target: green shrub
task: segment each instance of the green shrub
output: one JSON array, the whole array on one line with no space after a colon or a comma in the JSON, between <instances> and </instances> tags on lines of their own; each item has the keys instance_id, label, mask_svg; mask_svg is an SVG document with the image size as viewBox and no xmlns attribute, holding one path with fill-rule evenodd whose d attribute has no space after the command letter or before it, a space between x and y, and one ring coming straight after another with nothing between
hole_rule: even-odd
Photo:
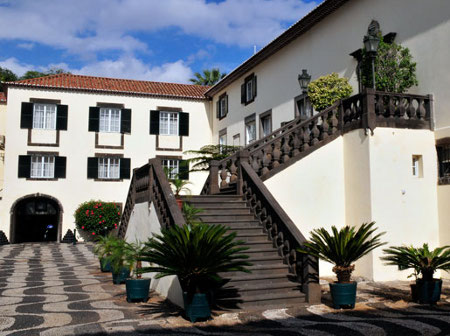
<instances>
[{"instance_id":1,"label":"green shrub","mask_svg":"<svg viewBox=\"0 0 450 336\"><path fill-rule=\"evenodd\" d=\"M402 93L412 86L418 85L416 74L416 64L412 59L409 49L393 42L389 44L384 42L380 34L380 42L375 60L375 73L376 89L380 91ZM373 87L372 65L372 61L368 54L363 49L363 56L361 68L361 76L362 82L365 87Z\"/></svg>"},{"instance_id":2,"label":"green shrub","mask_svg":"<svg viewBox=\"0 0 450 336\"><path fill-rule=\"evenodd\" d=\"M310 99L312 105L316 110L320 111L334 104L337 100L346 98L350 96L353 90L351 86L348 82L348 78L339 78L339 76L336 72L328 75L322 76L311 82L308 87L308 96Z\"/></svg>"},{"instance_id":3,"label":"green shrub","mask_svg":"<svg viewBox=\"0 0 450 336\"><path fill-rule=\"evenodd\" d=\"M117 228L121 215L120 210L120 206L114 203L108 203L101 201L91 200L80 204L74 215L77 228L80 230L84 231L93 236L98 235L105 235L113 229Z\"/></svg>"}]
</instances>

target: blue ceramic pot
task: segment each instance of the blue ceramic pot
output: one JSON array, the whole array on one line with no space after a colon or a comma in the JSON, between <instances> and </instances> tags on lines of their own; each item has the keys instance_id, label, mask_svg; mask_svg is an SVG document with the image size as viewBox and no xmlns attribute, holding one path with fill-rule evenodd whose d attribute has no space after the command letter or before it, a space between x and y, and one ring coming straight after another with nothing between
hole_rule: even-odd
<instances>
[{"instance_id":1,"label":"blue ceramic pot","mask_svg":"<svg viewBox=\"0 0 450 336\"><path fill-rule=\"evenodd\" d=\"M130 270L127 268L123 268L118 272L117 273L113 272L112 275L113 283L116 284L121 284L125 283L125 281L130 275Z\"/></svg>"},{"instance_id":2,"label":"blue ceramic pot","mask_svg":"<svg viewBox=\"0 0 450 336\"><path fill-rule=\"evenodd\" d=\"M355 281L350 283L330 283L330 292L332 297L333 305L334 309L347 308L354 308L356 300L357 284Z\"/></svg>"},{"instance_id":3,"label":"blue ceramic pot","mask_svg":"<svg viewBox=\"0 0 450 336\"><path fill-rule=\"evenodd\" d=\"M424 304L434 304L440 300L441 291L442 287L442 280L438 279L434 279L431 281L426 281L419 278L416 282L416 296L419 303Z\"/></svg>"},{"instance_id":4,"label":"blue ceramic pot","mask_svg":"<svg viewBox=\"0 0 450 336\"><path fill-rule=\"evenodd\" d=\"M186 292L183 293L184 305L186 315L190 320L191 322L195 322L199 318L209 318L211 315L211 311L209 301L206 294L202 294L200 293L194 294L191 301L189 301L190 297Z\"/></svg>"},{"instance_id":5,"label":"blue ceramic pot","mask_svg":"<svg viewBox=\"0 0 450 336\"><path fill-rule=\"evenodd\" d=\"M149 295L149 290L151 279L142 278L140 279L126 279L125 284L126 282L127 302L147 302Z\"/></svg>"}]
</instances>

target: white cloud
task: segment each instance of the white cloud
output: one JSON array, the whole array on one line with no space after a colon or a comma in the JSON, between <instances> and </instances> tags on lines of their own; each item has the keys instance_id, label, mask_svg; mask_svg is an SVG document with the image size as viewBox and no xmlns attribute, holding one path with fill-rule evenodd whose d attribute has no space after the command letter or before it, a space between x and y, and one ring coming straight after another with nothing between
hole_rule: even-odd
<instances>
[{"instance_id":1,"label":"white cloud","mask_svg":"<svg viewBox=\"0 0 450 336\"><path fill-rule=\"evenodd\" d=\"M129 53L137 50L146 51L149 47L133 33L153 33L166 28L176 27L183 33L209 39L216 42L245 47L256 45L262 46L283 31L285 23L298 20L314 7L317 3L306 3L300 0L226 0L219 3L206 2L206 0L146 0L75 0L65 1L43 0L38 1L18 0L6 0L0 12L0 39L20 39L26 41L41 43L66 50L71 53L83 55L104 50L119 50Z\"/></svg>"},{"instance_id":2,"label":"white cloud","mask_svg":"<svg viewBox=\"0 0 450 336\"><path fill-rule=\"evenodd\" d=\"M186 65L184 61L180 60L163 64L159 66L151 66L136 58L129 56L123 57L116 60L107 60L92 62L78 69L69 67L66 63L54 63L37 67L30 64L22 63L15 58L9 58L0 62L0 67L9 69L19 76L22 76L26 71L35 70L44 72L54 68L60 68L75 74L109 77L117 78L145 80L178 83L189 83L189 78L193 78L193 72L190 67Z\"/></svg>"},{"instance_id":3,"label":"white cloud","mask_svg":"<svg viewBox=\"0 0 450 336\"><path fill-rule=\"evenodd\" d=\"M34 43L20 43L16 45L18 46L17 47L28 50L30 50L34 48Z\"/></svg>"}]
</instances>

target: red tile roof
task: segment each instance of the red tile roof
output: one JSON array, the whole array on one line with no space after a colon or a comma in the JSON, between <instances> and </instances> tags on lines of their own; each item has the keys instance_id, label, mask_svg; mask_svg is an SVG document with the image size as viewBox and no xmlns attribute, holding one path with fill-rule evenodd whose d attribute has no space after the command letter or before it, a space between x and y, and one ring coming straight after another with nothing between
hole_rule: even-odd
<instances>
[{"instance_id":1,"label":"red tile roof","mask_svg":"<svg viewBox=\"0 0 450 336\"><path fill-rule=\"evenodd\" d=\"M0 92L0 103L6 103L6 97L4 93L5 92Z\"/></svg>"},{"instance_id":2,"label":"red tile roof","mask_svg":"<svg viewBox=\"0 0 450 336\"><path fill-rule=\"evenodd\" d=\"M57 74L48 76L5 83L9 86L23 86L45 88L55 88L73 90L119 93L156 96L163 97L175 97L197 99L207 99L204 94L210 88L207 86L158 82L134 80L110 78L87 76L68 74Z\"/></svg>"}]
</instances>

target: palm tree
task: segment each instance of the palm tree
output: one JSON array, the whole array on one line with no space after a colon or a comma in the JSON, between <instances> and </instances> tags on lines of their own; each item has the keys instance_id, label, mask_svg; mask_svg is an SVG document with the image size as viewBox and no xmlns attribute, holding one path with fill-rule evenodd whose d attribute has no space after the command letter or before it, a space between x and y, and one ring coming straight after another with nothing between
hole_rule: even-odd
<instances>
[{"instance_id":1,"label":"palm tree","mask_svg":"<svg viewBox=\"0 0 450 336\"><path fill-rule=\"evenodd\" d=\"M197 78L191 78L190 80L193 84L200 85L211 86L215 84L226 76L226 73L221 73L219 69L217 68L210 69L212 70L207 69L203 70L203 75L198 72L197 72L193 75Z\"/></svg>"},{"instance_id":2,"label":"palm tree","mask_svg":"<svg viewBox=\"0 0 450 336\"><path fill-rule=\"evenodd\" d=\"M185 151L184 154L193 154L197 156L186 160L193 165L190 172L203 171L208 171L210 166L210 161L215 160L220 161L229 156L232 155L241 149L241 146L218 145L206 145L197 150L193 150Z\"/></svg>"}]
</instances>

